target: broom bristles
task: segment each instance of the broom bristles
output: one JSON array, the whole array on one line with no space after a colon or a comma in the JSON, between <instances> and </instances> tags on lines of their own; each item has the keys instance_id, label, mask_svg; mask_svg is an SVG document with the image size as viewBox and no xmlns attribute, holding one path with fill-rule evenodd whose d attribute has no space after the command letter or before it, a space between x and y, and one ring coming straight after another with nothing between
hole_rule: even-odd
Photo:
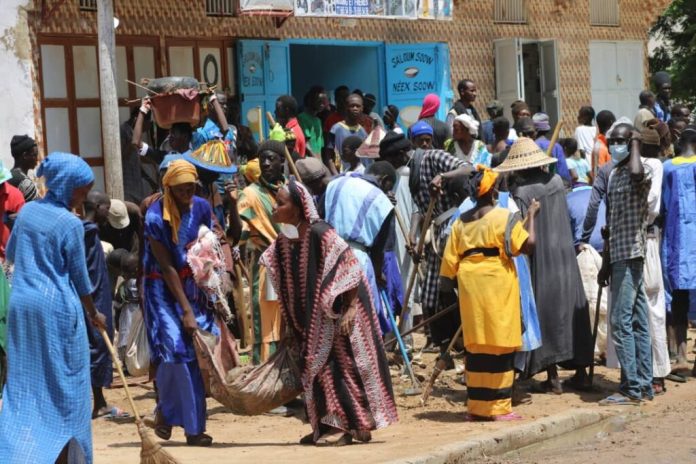
<instances>
[{"instance_id":1,"label":"broom bristles","mask_svg":"<svg viewBox=\"0 0 696 464\"><path fill-rule=\"evenodd\" d=\"M138 424L138 429L141 439L141 455L140 464L180 464L179 461L169 454L153 436L149 430L142 423Z\"/></svg>"}]
</instances>

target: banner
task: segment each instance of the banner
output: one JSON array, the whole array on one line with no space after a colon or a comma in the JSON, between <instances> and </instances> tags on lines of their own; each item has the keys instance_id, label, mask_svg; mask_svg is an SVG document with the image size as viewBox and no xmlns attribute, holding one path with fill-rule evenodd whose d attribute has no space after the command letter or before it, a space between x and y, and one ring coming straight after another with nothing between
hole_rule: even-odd
<instances>
[{"instance_id":1,"label":"banner","mask_svg":"<svg viewBox=\"0 0 696 464\"><path fill-rule=\"evenodd\" d=\"M295 0L295 16L302 17L358 17L374 19L382 18L415 20L416 19L441 19L448 20L452 18L452 0Z\"/></svg>"}]
</instances>

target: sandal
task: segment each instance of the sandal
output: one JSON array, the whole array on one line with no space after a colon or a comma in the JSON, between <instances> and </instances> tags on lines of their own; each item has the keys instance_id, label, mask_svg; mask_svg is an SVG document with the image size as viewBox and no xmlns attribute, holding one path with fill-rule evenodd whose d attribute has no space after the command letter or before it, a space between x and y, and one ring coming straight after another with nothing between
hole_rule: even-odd
<instances>
[{"instance_id":1,"label":"sandal","mask_svg":"<svg viewBox=\"0 0 696 464\"><path fill-rule=\"evenodd\" d=\"M213 440L212 437L202 432L201 434L193 436L186 436L186 442L188 446L208 447L212 445Z\"/></svg>"},{"instance_id":2,"label":"sandal","mask_svg":"<svg viewBox=\"0 0 696 464\"><path fill-rule=\"evenodd\" d=\"M321 447L326 447L333 446L337 447L340 446L344 446L352 444L352 435L348 433L342 433L339 437L335 438L337 434L333 433L335 434L324 435L318 439L315 443L316 446Z\"/></svg>"},{"instance_id":3,"label":"sandal","mask_svg":"<svg viewBox=\"0 0 696 464\"><path fill-rule=\"evenodd\" d=\"M502 422L507 421L511 421L522 420L523 418L522 416L514 412L511 412L507 414L493 416L492 419L494 421L500 421Z\"/></svg>"},{"instance_id":4,"label":"sandal","mask_svg":"<svg viewBox=\"0 0 696 464\"><path fill-rule=\"evenodd\" d=\"M367 443L371 441L372 437L371 433L368 429L368 431L355 431L353 435L356 440L361 442L363 443Z\"/></svg>"},{"instance_id":5,"label":"sandal","mask_svg":"<svg viewBox=\"0 0 696 464\"><path fill-rule=\"evenodd\" d=\"M313 445L315 444L314 437L314 432L311 432L300 439L299 444L302 445Z\"/></svg>"},{"instance_id":6,"label":"sandal","mask_svg":"<svg viewBox=\"0 0 696 464\"><path fill-rule=\"evenodd\" d=\"M684 383L688 380L683 376L679 374L673 373L671 373L665 377L665 379L678 383Z\"/></svg>"},{"instance_id":7,"label":"sandal","mask_svg":"<svg viewBox=\"0 0 696 464\"><path fill-rule=\"evenodd\" d=\"M172 426L166 423L163 417L158 410L151 426L146 420L146 425L154 427L153 428L156 436L165 441L170 439L172 434Z\"/></svg>"},{"instance_id":8,"label":"sandal","mask_svg":"<svg viewBox=\"0 0 696 464\"><path fill-rule=\"evenodd\" d=\"M539 393L553 393L560 396L563 392L563 390L560 382L556 383L546 380L546 381L533 384L532 391Z\"/></svg>"},{"instance_id":9,"label":"sandal","mask_svg":"<svg viewBox=\"0 0 696 464\"><path fill-rule=\"evenodd\" d=\"M107 406L99 409L97 413L92 415L92 419L101 418L108 420L119 420L128 419L131 417L128 412L119 408L115 406Z\"/></svg>"},{"instance_id":10,"label":"sandal","mask_svg":"<svg viewBox=\"0 0 696 464\"><path fill-rule=\"evenodd\" d=\"M616 393L598 402L600 406L637 406L642 402L638 399L628 397L620 393Z\"/></svg>"}]
</instances>

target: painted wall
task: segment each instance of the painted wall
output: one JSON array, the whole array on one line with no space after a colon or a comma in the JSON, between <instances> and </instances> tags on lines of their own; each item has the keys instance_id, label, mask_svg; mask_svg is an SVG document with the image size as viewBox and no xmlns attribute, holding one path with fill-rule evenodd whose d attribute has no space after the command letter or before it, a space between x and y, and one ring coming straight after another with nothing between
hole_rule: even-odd
<instances>
[{"instance_id":1,"label":"painted wall","mask_svg":"<svg viewBox=\"0 0 696 464\"><path fill-rule=\"evenodd\" d=\"M378 62L378 47L353 47L322 45L290 45L290 55L292 84L292 94L298 99L298 103L302 106L302 99L311 86L317 84L323 85L330 93L333 99L333 90L340 85L347 85L351 91L358 88L365 93L372 93L377 97L378 101L376 108L379 112L385 99L379 84L379 70L382 65Z\"/></svg>"},{"instance_id":2,"label":"painted wall","mask_svg":"<svg viewBox=\"0 0 696 464\"><path fill-rule=\"evenodd\" d=\"M0 80L0 93L3 99L2 103L3 109L0 113L0 158L6 167L11 168L13 164L10 148L10 142L13 135L20 134L27 134L35 138L35 125L33 99L33 70L31 44L26 9L31 4L31 0L1 0L0 5L0 69L2 73Z\"/></svg>"}]
</instances>

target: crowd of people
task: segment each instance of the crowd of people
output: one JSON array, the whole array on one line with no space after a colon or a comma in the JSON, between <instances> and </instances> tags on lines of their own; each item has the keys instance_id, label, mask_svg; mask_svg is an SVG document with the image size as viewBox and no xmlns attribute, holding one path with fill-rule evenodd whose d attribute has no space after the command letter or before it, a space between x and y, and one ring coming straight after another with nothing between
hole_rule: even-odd
<instances>
[{"instance_id":1,"label":"crowd of people","mask_svg":"<svg viewBox=\"0 0 696 464\"><path fill-rule=\"evenodd\" d=\"M464 372L461 380L467 387L467 421L517 420L513 407L523 389L555 394L592 388L587 369L597 361L622 370L617 392L600 401L605 405L635 405L667 392L666 380L685 381L688 315L696 279L693 217L696 213L696 132L688 106L670 102L671 82L660 72L653 77L657 95L645 90L633 121L583 105L572 137L556 139L549 116L518 100L511 105L512 122L499 101L487 103L485 122L477 111L477 84L467 79L458 83L459 99L440 121L440 100L434 93L425 97L417 123L401 128L398 108L390 104L378 115L375 96L341 86L334 90L334 106L322 86L311 87L300 107L292 95L278 97L269 135L260 143L240 121L239 107L222 95L211 95L200 128L177 122L167 132L152 127L151 102L145 98L121 127L125 202L93 190L94 173L78 155L53 152L40 161L36 142L28 136L14 136L10 149L16 165L10 170L0 165L0 210L4 214L0 239L0 380L4 385L0 415L0 454L15 462L66 462L81 453L92 462L91 418L127 419L128 413L107 402L102 391L112 384L112 361L103 336L116 341L122 359L139 316L146 332L149 374L158 395L149 424L160 439L170 440L173 427L183 427L188 446L210 446L214 439L206 433L206 384L192 338L199 329L219 338L230 329L254 366L269 362L289 338L295 344L304 407L312 430L299 443L326 447L371 441L371 432L398 421L385 340L424 321L425 344L406 336L408 356L432 351L453 370L452 348L463 333ZM217 294L201 284L191 252L211 231L221 262ZM575 372L561 382L559 368ZM287 405L268 412L288 416Z\"/></svg>"}]
</instances>

